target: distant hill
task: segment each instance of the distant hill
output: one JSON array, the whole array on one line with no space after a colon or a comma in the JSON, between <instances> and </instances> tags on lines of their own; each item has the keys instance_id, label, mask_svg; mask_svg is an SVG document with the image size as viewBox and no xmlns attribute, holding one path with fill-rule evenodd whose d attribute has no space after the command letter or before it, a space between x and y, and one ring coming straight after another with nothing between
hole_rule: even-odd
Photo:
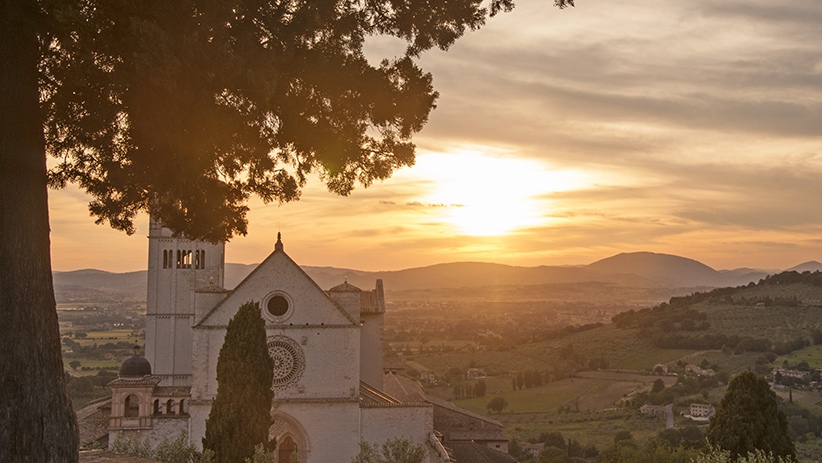
<instances>
[{"instance_id":1,"label":"distant hill","mask_svg":"<svg viewBox=\"0 0 822 463\"><path fill-rule=\"evenodd\" d=\"M123 273L115 273L92 269L84 269L67 272L53 272L53 281L58 302L61 302L61 297L70 294L76 299L83 299L82 293L88 290L90 299L94 299L102 295L132 299L146 299L147 271L139 271Z\"/></svg>"},{"instance_id":2,"label":"distant hill","mask_svg":"<svg viewBox=\"0 0 822 463\"><path fill-rule=\"evenodd\" d=\"M822 271L822 263L815 261L809 261L786 270L787 271L796 271L800 273L807 271L812 271L810 272L818 271Z\"/></svg>"},{"instance_id":3,"label":"distant hill","mask_svg":"<svg viewBox=\"0 0 822 463\"><path fill-rule=\"evenodd\" d=\"M393 271L370 272L344 268L304 266L305 272L326 290L346 280L363 289L373 289L377 279L382 279L388 292L427 289L489 287L516 287L593 282L629 287L656 288L690 288L736 286L758 281L774 271L751 269L742 269L718 271L695 260L672 255L647 252L623 253L583 266L548 266L524 267L482 262L457 262ZM102 294L112 296L145 299L147 271L114 273L90 269L53 273L58 301L65 300L70 293L72 301L81 299L84 288L88 291L88 298L98 297ZM257 264L244 264L226 263L225 287L232 290L255 268ZM798 271L822 269L822 264L813 261L791 268Z\"/></svg>"}]
</instances>

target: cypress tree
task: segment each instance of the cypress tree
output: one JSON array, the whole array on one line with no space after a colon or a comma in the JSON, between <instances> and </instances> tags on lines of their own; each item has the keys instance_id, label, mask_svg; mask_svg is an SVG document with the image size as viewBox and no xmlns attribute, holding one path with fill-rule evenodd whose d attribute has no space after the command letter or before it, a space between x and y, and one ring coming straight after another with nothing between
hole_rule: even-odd
<instances>
[{"instance_id":1,"label":"cypress tree","mask_svg":"<svg viewBox=\"0 0 822 463\"><path fill-rule=\"evenodd\" d=\"M788 424L785 414L779 411L776 396L765 379L758 377L750 371L745 371L732 380L708 429L706 437L710 443L730 452L734 459L757 450L771 452L776 456L782 456L796 461L795 446L788 435Z\"/></svg>"},{"instance_id":2,"label":"cypress tree","mask_svg":"<svg viewBox=\"0 0 822 463\"><path fill-rule=\"evenodd\" d=\"M269 429L272 423L270 412L273 395L272 388L274 363L268 352L264 322L261 316L259 306L256 302L248 302L240 307L237 313L228 324L225 339L218 358L217 371L218 390L207 421L203 447L215 451L215 463L229 463L240 462L253 455L256 444L264 443L269 450L273 450L275 443L268 440Z\"/></svg>"}]
</instances>

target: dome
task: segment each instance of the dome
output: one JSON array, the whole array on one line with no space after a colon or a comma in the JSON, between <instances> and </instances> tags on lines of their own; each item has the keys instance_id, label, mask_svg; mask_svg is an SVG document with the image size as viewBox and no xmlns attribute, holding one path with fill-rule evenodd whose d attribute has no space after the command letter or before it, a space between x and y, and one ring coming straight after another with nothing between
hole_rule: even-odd
<instances>
[{"instance_id":1,"label":"dome","mask_svg":"<svg viewBox=\"0 0 822 463\"><path fill-rule=\"evenodd\" d=\"M119 377L142 377L151 375L151 366L149 361L144 357L140 355L139 346L135 345L133 348L133 352L132 356L123 361L119 370Z\"/></svg>"}]
</instances>

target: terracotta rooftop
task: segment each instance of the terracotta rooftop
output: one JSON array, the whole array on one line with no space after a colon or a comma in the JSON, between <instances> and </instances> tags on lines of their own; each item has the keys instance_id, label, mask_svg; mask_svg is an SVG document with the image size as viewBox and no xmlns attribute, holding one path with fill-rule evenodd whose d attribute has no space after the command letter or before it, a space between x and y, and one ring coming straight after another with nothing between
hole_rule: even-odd
<instances>
[{"instance_id":1,"label":"terracotta rooftop","mask_svg":"<svg viewBox=\"0 0 822 463\"><path fill-rule=\"evenodd\" d=\"M362 292L361 289L347 282L347 279L345 282L339 285L332 287L328 292Z\"/></svg>"}]
</instances>

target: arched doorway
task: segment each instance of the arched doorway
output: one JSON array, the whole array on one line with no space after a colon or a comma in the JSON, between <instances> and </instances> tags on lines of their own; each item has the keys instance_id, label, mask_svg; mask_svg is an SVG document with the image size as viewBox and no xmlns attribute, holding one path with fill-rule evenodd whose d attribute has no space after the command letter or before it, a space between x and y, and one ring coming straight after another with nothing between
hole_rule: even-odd
<instances>
[{"instance_id":1,"label":"arched doorway","mask_svg":"<svg viewBox=\"0 0 822 463\"><path fill-rule=\"evenodd\" d=\"M274 440L277 446L276 451L278 463L292 463L292 461L298 461L301 463L307 463L310 459L311 445L307 438L307 433L300 423L291 415L281 412L274 412L272 415L274 422L269 431L269 439Z\"/></svg>"},{"instance_id":2,"label":"arched doorway","mask_svg":"<svg viewBox=\"0 0 822 463\"><path fill-rule=\"evenodd\" d=\"M298 449L296 444L290 436L286 436L280 443L279 441L277 447L278 459L278 463L291 463L293 456L299 456Z\"/></svg>"}]
</instances>

